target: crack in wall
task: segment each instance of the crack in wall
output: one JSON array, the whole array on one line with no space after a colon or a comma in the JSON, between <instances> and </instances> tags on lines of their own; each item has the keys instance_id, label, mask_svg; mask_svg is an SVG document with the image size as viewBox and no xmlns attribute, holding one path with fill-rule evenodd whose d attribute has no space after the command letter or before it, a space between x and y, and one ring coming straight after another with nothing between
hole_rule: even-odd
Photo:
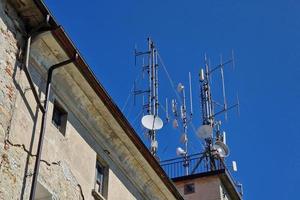
<instances>
[{"instance_id":1,"label":"crack in wall","mask_svg":"<svg viewBox=\"0 0 300 200\"><path fill-rule=\"evenodd\" d=\"M59 166L61 167L65 176L66 180L70 182L71 184L72 185L79 188L80 195L82 199L82 200L86 200L85 199L83 192L82 187L78 182L69 168L66 164L62 164L62 161L55 161L51 162L43 159L41 159L41 162L46 164L46 165L50 167L54 165ZM15 147L21 148L24 151L30 156L32 157L36 157L38 155L33 154L28 150L26 148L24 144L15 144L10 141L11 140L5 139L4 143L4 147L7 151L9 145ZM1 155L0 170L4 164L9 162L8 159L8 155L6 154ZM26 175L26 177L32 176L34 174L28 174L30 175Z\"/></svg>"}]
</instances>

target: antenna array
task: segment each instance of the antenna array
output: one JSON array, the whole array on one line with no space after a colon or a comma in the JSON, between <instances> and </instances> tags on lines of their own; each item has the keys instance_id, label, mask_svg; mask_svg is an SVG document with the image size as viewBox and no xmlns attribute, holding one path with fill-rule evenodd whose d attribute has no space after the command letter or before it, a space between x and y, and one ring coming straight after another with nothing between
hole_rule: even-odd
<instances>
[{"instance_id":1,"label":"antenna array","mask_svg":"<svg viewBox=\"0 0 300 200\"><path fill-rule=\"evenodd\" d=\"M180 139L181 141L184 145L184 149L183 150L180 146L176 149L176 153L178 156L182 156L184 160L183 165L185 169L185 174L188 175L189 173L189 166L188 145L188 124L192 119L192 113L193 109L192 104L192 98L191 79L191 75L189 72L189 78L190 106L190 115L188 119L187 112L186 97L184 84L180 83L178 84L177 91L181 96L180 115L180 123L181 121L182 125L183 132ZM176 100L172 99L172 110L175 118L173 124L174 129L179 127L179 126L177 118L179 117L178 115L177 106Z\"/></svg>"},{"instance_id":2,"label":"antenna array","mask_svg":"<svg viewBox=\"0 0 300 200\"><path fill-rule=\"evenodd\" d=\"M150 139L150 145L149 149L153 156L156 156L158 147L158 143L156 137L157 130L161 129L163 126L163 121L159 118L158 113L159 102L158 99L158 53L153 41L152 41L150 37L148 39L148 51L144 52L139 52L135 49L135 63L138 56L146 55L148 58L148 65L145 65L143 59L143 73L146 69L148 76L148 90L134 90L134 96L141 94L148 93L148 100L145 106L144 104L142 108L146 108L147 115L143 116L142 120L142 124L147 130L148 135Z\"/></svg>"},{"instance_id":3,"label":"antenna array","mask_svg":"<svg viewBox=\"0 0 300 200\"><path fill-rule=\"evenodd\" d=\"M226 95L224 71L224 67L230 63L234 68L234 58L232 53L232 58L224 62L222 56L220 56L220 64L212 68L210 66L210 62L206 55L204 58L204 68L200 70L199 76L200 90L200 98L202 114L202 125L197 129L197 136L205 142L205 148L203 153L193 168L194 169L190 169L190 161L188 152L188 124L192 121L193 113L192 88L191 75L189 72L189 87L190 109L189 116L187 113L186 96L184 84L179 83L177 89L176 95L179 102L179 106L176 99L172 99L171 104L172 112L174 116L173 125L174 128L182 128L182 133L180 139L184 146L176 149L176 154L184 159L183 165L186 175L195 173L201 162L205 162L205 166L209 166L210 170L216 169L217 160L223 161L229 154L229 149L226 144L226 133L221 130L221 121L215 119L217 116L224 113L225 115L225 120L227 120L227 112L232 109L239 106L239 101L235 104L228 106ZM156 137L157 131L163 127L163 122L158 115L159 102L158 97L158 57L161 59L155 46L151 38L148 38L148 50L144 52L139 52L135 49L135 64L138 56L143 56L143 78L145 70L148 77L148 87L144 90L137 90L134 83L134 96L142 94L147 96L146 104L143 95L143 109L146 109L146 115L145 112L141 120L142 124L147 130L147 134L150 139L149 149L153 156L157 158L158 141ZM219 103L212 98L211 83L212 75L218 71L220 72L222 87L223 102ZM165 102L166 121L169 122L168 99ZM165 70L170 81L169 74L168 74L162 61L161 63ZM172 86L174 89L174 84L170 80ZM144 59L146 56L146 65ZM236 167L236 162L234 166Z\"/></svg>"},{"instance_id":4,"label":"antenna array","mask_svg":"<svg viewBox=\"0 0 300 200\"><path fill-rule=\"evenodd\" d=\"M226 96L225 84L224 75L224 67L229 64L232 64L234 67L234 59L232 53L232 58L224 63L220 55L220 64L215 67L210 69L209 63L206 54L204 58L205 62L205 68L200 70L199 76L200 86L201 99L202 119L202 124L197 131L198 136L205 141L205 150L202 157L198 161L191 173L193 174L197 168L203 160L207 162L206 164L210 165L210 169L213 170L216 168L216 160L222 160L229 155L229 149L226 144L226 133L224 132L221 133L221 121L216 121L216 116L225 113L225 120L227 120L227 111L239 106L239 103L233 104L235 105L228 106ZM221 104L213 100L211 92L211 76L215 71L220 70L222 85L222 89L223 103ZM215 107L218 106L222 109L216 112L215 111Z\"/></svg>"}]
</instances>

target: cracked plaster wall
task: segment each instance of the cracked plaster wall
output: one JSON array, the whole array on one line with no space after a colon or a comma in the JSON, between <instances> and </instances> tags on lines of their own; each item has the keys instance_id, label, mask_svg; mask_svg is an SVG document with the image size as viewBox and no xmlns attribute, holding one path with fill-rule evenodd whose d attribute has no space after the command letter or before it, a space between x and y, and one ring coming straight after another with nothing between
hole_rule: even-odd
<instances>
[{"instance_id":1,"label":"cracked plaster wall","mask_svg":"<svg viewBox=\"0 0 300 200\"><path fill-rule=\"evenodd\" d=\"M22 22L14 11L6 1L0 1L0 200L17 199L28 199L30 190L32 174L35 160L36 146L40 125L41 113L37 108L27 80L22 69L22 51L25 42ZM58 156L60 153L55 141L57 138L47 137L44 145L45 149L42 156L43 161L40 168L40 174L38 181L47 188L52 195L52 199L83 199L82 191L86 195L86 199L91 199L91 190L93 186L95 160L96 154L91 150L83 152L88 155L83 157L90 161L86 163L91 165L87 172L81 177L81 171L73 170L69 163L74 164L63 157ZM44 81L37 72L31 67L30 72L33 76L34 82L44 88L45 86ZM79 141L76 145L82 146ZM39 91L42 99L43 94ZM65 140L60 138L59 141ZM80 160L81 164L84 161Z\"/></svg>"},{"instance_id":2,"label":"cracked plaster wall","mask_svg":"<svg viewBox=\"0 0 300 200\"><path fill-rule=\"evenodd\" d=\"M37 107L25 75L21 68L23 60L22 55L25 42L22 23L18 18L15 12L5 1L1 1L0 4L0 200L15 199L28 199L29 195L37 145L37 139L39 135L41 118L42 114ZM54 99L61 100L55 92L52 92L50 99L52 103L49 106L49 111L48 120L45 138L39 177L38 181L51 193L53 199L94 199L91 195L91 191L94 187L94 183L96 156L96 152L91 148L90 144L95 142L90 137L87 130L69 109L68 105L63 104L68 112L68 123L65 137L62 135L51 122L51 117ZM109 171L108 194L108 199L114 200L125 199L143 199L143 195L132 184L119 170L117 166L111 166ZM41 99L44 99L45 77L40 75L46 71L40 71L39 65L49 65L50 60L39 60L41 57L35 59L31 58L29 70ZM37 45L33 45L32 54L40 53ZM107 163L113 165L113 162L106 160ZM49 59L52 55L43 55ZM88 140L89 144L84 140Z\"/></svg>"}]
</instances>

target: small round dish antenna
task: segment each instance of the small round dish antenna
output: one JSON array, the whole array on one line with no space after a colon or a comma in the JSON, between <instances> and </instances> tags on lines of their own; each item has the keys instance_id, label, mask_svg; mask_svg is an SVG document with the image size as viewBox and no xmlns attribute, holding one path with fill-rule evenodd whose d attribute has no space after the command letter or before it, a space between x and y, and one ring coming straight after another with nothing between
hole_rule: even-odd
<instances>
[{"instance_id":1,"label":"small round dish antenna","mask_svg":"<svg viewBox=\"0 0 300 200\"><path fill-rule=\"evenodd\" d=\"M184 156L186 152L180 147L178 147L177 146L176 151L177 156Z\"/></svg>"},{"instance_id":2,"label":"small round dish antenna","mask_svg":"<svg viewBox=\"0 0 300 200\"><path fill-rule=\"evenodd\" d=\"M198 128L197 132L197 136L202 139L206 139L212 137L213 131L212 127L209 125L202 125L202 126Z\"/></svg>"},{"instance_id":3,"label":"small round dish antenna","mask_svg":"<svg viewBox=\"0 0 300 200\"><path fill-rule=\"evenodd\" d=\"M223 142L219 141L218 141L213 145L213 149L215 149L219 155L219 156L223 158L223 157L227 157L229 154L229 149Z\"/></svg>"},{"instance_id":4,"label":"small round dish antenna","mask_svg":"<svg viewBox=\"0 0 300 200\"><path fill-rule=\"evenodd\" d=\"M184 85L181 83L179 83L177 87L177 91L180 92L182 92L184 88Z\"/></svg>"},{"instance_id":5,"label":"small round dish antenna","mask_svg":"<svg viewBox=\"0 0 300 200\"><path fill-rule=\"evenodd\" d=\"M150 130L158 130L162 128L163 126L163 122L158 116L150 115L147 115L143 116L141 121L143 126L147 129Z\"/></svg>"}]
</instances>

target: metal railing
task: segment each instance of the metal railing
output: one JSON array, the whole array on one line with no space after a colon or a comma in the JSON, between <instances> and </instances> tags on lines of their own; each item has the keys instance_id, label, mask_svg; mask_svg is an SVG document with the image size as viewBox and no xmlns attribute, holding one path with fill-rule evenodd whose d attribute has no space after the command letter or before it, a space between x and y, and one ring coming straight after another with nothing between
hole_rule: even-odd
<instances>
[{"instance_id":1,"label":"metal railing","mask_svg":"<svg viewBox=\"0 0 300 200\"><path fill-rule=\"evenodd\" d=\"M226 170L227 173L229 177L232 181L236 190L241 196L243 195L242 186L237 182L235 182L231 172L230 171L226 166L226 165L223 160L219 159L215 159L214 164L215 165L211 165L208 158L206 157L203 158L203 153L199 153L197 154L189 155L188 158L188 169L187 171L185 167L186 165L186 160L182 157L161 161L160 164L163 169L166 173L171 179L182 177L189 175L195 174L206 173L215 171L220 170ZM188 174L186 174L187 172L188 170Z\"/></svg>"},{"instance_id":2,"label":"metal railing","mask_svg":"<svg viewBox=\"0 0 300 200\"><path fill-rule=\"evenodd\" d=\"M206 157L205 156L201 162L200 161L203 156L202 152L201 154L197 154L189 155L187 160L188 160L188 170L186 170L185 165L187 161L186 160L182 157L172 159L163 161L160 162L161 166L170 178L176 178L184 176L187 176L186 171L188 171L188 175L195 174L203 173L217 170L226 169L226 167L223 161L221 160L216 159L213 168Z\"/></svg>"}]
</instances>

